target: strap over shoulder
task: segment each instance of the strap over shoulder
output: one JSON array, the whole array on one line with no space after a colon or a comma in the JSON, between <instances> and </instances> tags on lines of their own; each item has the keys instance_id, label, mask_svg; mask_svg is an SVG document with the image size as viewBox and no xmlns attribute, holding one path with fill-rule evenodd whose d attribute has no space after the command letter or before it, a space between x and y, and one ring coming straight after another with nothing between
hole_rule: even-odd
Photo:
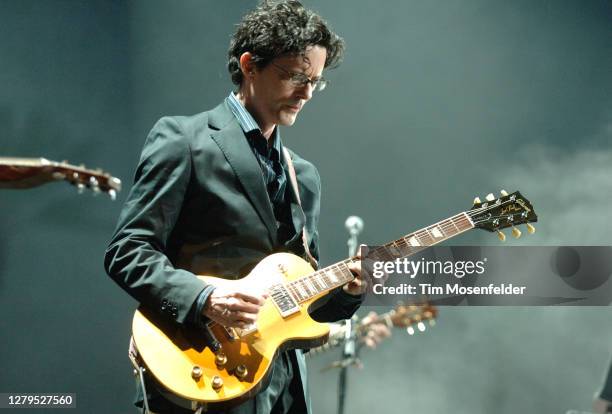
<instances>
[{"instance_id":1,"label":"strap over shoulder","mask_svg":"<svg viewBox=\"0 0 612 414\"><path fill-rule=\"evenodd\" d=\"M299 205L301 206L301 202L299 193L299 189L295 170L291 156L287 148L283 146L283 154L286 161L290 177L290 181L296 195L297 200ZM310 252L308 245L308 241L306 235L306 230L305 225L302 231L302 238L303 246L308 258L311 265L316 269L318 268L318 263L315 259Z\"/></svg>"}]
</instances>

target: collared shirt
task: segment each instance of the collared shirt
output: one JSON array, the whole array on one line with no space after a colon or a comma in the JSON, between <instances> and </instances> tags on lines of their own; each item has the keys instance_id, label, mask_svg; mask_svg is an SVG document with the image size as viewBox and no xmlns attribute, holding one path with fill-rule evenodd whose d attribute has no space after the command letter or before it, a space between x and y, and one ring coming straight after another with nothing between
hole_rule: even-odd
<instances>
[{"instance_id":1,"label":"collared shirt","mask_svg":"<svg viewBox=\"0 0 612 414\"><path fill-rule=\"evenodd\" d=\"M226 99L227 104L237 119L250 145L252 150L260 165L268 193L269 197L275 208L275 215L277 214L277 210L284 202L284 198L287 182L284 170L281 163L282 145L278 127L275 127L271 137L272 145L269 145L260 128L252 116L237 98L232 91Z\"/></svg>"}]
</instances>

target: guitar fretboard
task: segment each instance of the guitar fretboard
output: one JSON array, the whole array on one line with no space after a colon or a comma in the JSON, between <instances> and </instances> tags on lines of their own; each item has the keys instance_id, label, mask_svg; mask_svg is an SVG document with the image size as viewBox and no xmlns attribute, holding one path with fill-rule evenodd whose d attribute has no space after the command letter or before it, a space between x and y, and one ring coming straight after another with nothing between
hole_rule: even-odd
<instances>
[{"instance_id":1,"label":"guitar fretboard","mask_svg":"<svg viewBox=\"0 0 612 414\"><path fill-rule=\"evenodd\" d=\"M415 232L389 243L375 248L368 251L366 256L376 261L387 261L410 256L428 247L444 241L473 228L474 224L467 213L463 212L452 217ZM319 270L301 278L286 284L286 288L299 303L306 301L316 296L352 281L354 277L349 266L358 260L357 258L350 258Z\"/></svg>"}]
</instances>

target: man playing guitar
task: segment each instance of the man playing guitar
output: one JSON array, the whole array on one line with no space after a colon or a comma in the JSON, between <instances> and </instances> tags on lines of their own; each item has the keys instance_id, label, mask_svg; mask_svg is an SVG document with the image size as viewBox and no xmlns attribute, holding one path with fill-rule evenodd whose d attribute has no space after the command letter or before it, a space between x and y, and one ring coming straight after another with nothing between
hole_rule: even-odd
<instances>
[{"instance_id":1,"label":"man playing guitar","mask_svg":"<svg viewBox=\"0 0 612 414\"><path fill-rule=\"evenodd\" d=\"M284 147L279 126L291 126L304 105L328 84L322 76L324 69L339 64L343 54L343 42L320 17L296 1L282 1L277 3L265 2L243 17L232 38L228 54L228 69L236 89L214 109L192 116L164 117L154 126L145 143L132 187L105 256L106 272L145 308L174 324L196 331L212 321L229 328L246 328L254 323L268 295L266 289L237 282L228 287L202 281L194 275L205 274L228 279L238 279L247 274L261 259L275 252L289 252L308 259L315 266L319 256L317 227L320 202L320 177L314 165ZM302 350L281 351L274 361L270 383L252 398L225 411L233 413L304 413L310 411L306 380L306 367ZM350 318L360 304L365 287L357 262L350 267L356 278L319 301L311 316L318 321L332 321ZM174 404L160 394L161 385L146 375L149 409L159 413L185 413L194 411ZM141 392L136 405L143 404Z\"/></svg>"}]
</instances>

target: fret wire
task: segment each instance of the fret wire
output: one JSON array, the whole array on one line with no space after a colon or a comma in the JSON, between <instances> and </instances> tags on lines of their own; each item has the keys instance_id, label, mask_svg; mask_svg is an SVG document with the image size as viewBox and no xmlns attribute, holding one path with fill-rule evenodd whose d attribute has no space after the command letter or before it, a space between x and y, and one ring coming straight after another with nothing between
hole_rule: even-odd
<instances>
[{"instance_id":1,"label":"fret wire","mask_svg":"<svg viewBox=\"0 0 612 414\"><path fill-rule=\"evenodd\" d=\"M301 292L297 287L297 286L293 281L292 284L292 289L295 293L299 301L302 300L303 300L303 296Z\"/></svg>"},{"instance_id":2,"label":"fret wire","mask_svg":"<svg viewBox=\"0 0 612 414\"><path fill-rule=\"evenodd\" d=\"M316 285L310 276L310 275L305 278L305 281L311 289L312 290L312 294L311 295L313 296L317 294L318 289Z\"/></svg>"},{"instance_id":3,"label":"fret wire","mask_svg":"<svg viewBox=\"0 0 612 414\"><path fill-rule=\"evenodd\" d=\"M421 243L424 244L426 246L430 246L434 243L432 243L435 239L431 236L427 229L424 229L420 234L420 235L416 237L420 239L418 240L425 240L425 243Z\"/></svg>"},{"instance_id":4,"label":"fret wire","mask_svg":"<svg viewBox=\"0 0 612 414\"><path fill-rule=\"evenodd\" d=\"M304 280L304 283L310 288L308 289L313 291L309 292L312 297L315 294L316 290L316 286L312 283L311 276L312 275L308 275L302 279Z\"/></svg>"},{"instance_id":5,"label":"fret wire","mask_svg":"<svg viewBox=\"0 0 612 414\"><path fill-rule=\"evenodd\" d=\"M334 283L330 277L329 276L327 272L323 272L323 274L327 280L329 286L333 286L334 284Z\"/></svg>"},{"instance_id":6,"label":"fret wire","mask_svg":"<svg viewBox=\"0 0 612 414\"><path fill-rule=\"evenodd\" d=\"M316 273L319 273L322 280L323 280L326 286L331 286L331 281L325 272L320 273L318 272Z\"/></svg>"},{"instance_id":7,"label":"fret wire","mask_svg":"<svg viewBox=\"0 0 612 414\"><path fill-rule=\"evenodd\" d=\"M322 290L326 289L328 287L328 283L325 280L323 275L321 274L317 274L318 280L321 286L322 286Z\"/></svg>"},{"instance_id":8,"label":"fret wire","mask_svg":"<svg viewBox=\"0 0 612 414\"><path fill-rule=\"evenodd\" d=\"M301 278L298 282L298 287L300 288L300 292L301 292L304 298L308 298L308 291L304 285L303 281Z\"/></svg>"},{"instance_id":9,"label":"fret wire","mask_svg":"<svg viewBox=\"0 0 612 414\"><path fill-rule=\"evenodd\" d=\"M432 245L432 243L434 240L434 239L426 228L420 233L420 237L426 242L424 244L428 246Z\"/></svg>"},{"instance_id":10,"label":"fret wire","mask_svg":"<svg viewBox=\"0 0 612 414\"><path fill-rule=\"evenodd\" d=\"M299 279L295 281L296 285L296 289L299 291L301 300L305 300L308 298L308 294L306 290L303 286L302 281L303 280Z\"/></svg>"},{"instance_id":11,"label":"fret wire","mask_svg":"<svg viewBox=\"0 0 612 414\"><path fill-rule=\"evenodd\" d=\"M330 265L330 270L333 274L335 279L341 284L343 284L344 280L344 276L341 268L342 262L339 262L335 264L331 266Z\"/></svg>"},{"instance_id":12,"label":"fret wire","mask_svg":"<svg viewBox=\"0 0 612 414\"><path fill-rule=\"evenodd\" d=\"M320 289L316 282L316 280L314 276L317 275L314 273L309 275L306 278L312 286L314 288L315 294L320 291Z\"/></svg>"},{"instance_id":13,"label":"fret wire","mask_svg":"<svg viewBox=\"0 0 612 414\"><path fill-rule=\"evenodd\" d=\"M442 222L437 226L442 234L444 239L448 239L447 232L444 227L448 228L449 226L447 222L447 220L446 220Z\"/></svg>"},{"instance_id":14,"label":"fret wire","mask_svg":"<svg viewBox=\"0 0 612 414\"><path fill-rule=\"evenodd\" d=\"M285 286L290 295L295 299L297 299L297 297L296 292L295 292L291 283L286 283Z\"/></svg>"},{"instance_id":15,"label":"fret wire","mask_svg":"<svg viewBox=\"0 0 612 414\"><path fill-rule=\"evenodd\" d=\"M301 300L301 295L299 291L296 286L295 281L293 281L288 284L291 288L291 291L294 292L295 296L298 300L298 302L300 298Z\"/></svg>"},{"instance_id":16,"label":"fret wire","mask_svg":"<svg viewBox=\"0 0 612 414\"><path fill-rule=\"evenodd\" d=\"M320 279L323 285L324 289L329 289L333 284L327 273L327 272L324 268L322 271L318 272L319 276Z\"/></svg>"},{"instance_id":17,"label":"fret wire","mask_svg":"<svg viewBox=\"0 0 612 414\"><path fill-rule=\"evenodd\" d=\"M325 276L326 275L318 273L320 274L317 274L320 282L324 289L325 289L329 287L329 283L325 280Z\"/></svg>"},{"instance_id":18,"label":"fret wire","mask_svg":"<svg viewBox=\"0 0 612 414\"><path fill-rule=\"evenodd\" d=\"M311 296L311 293L309 288L305 282L304 278L302 278L301 280L300 278L300 283L303 288L303 289L306 293L307 296Z\"/></svg>"},{"instance_id":19,"label":"fret wire","mask_svg":"<svg viewBox=\"0 0 612 414\"><path fill-rule=\"evenodd\" d=\"M354 277L348 266L348 264L343 264L343 266L341 269L345 278L344 280L347 282L352 280Z\"/></svg>"},{"instance_id":20,"label":"fret wire","mask_svg":"<svg viewBox=\"0 0 612 414\"><path fill-rule=\"evenodd\" d=\"M303 283L307 293L308 293L308 296L311 297L315 294L314 293L312 290L313 287L308 283L309 281L307 277L303 278L302 279L302 283Z\"/></svg>"},{"instance_id":21,"label":"fret wire","mask_svg":"<svg viewBox=\"0 0 612 414\"><path fill-rule=\"evenodd\" d=\"M335 264L333 265L332 265L330 270L332 271L334 275L336 280L341 281L342 281L343 277L343 275L339 271L340 269L339 264Z\"/></svg>"},{"instance_id":22,"label":"fret wire","mask_svg":"<svg viewBox=\"0 0 612 414\"><path fill-rule=\"evenodd\" d=\"M465 231L471 228L469 221L464 218L460 218L456 224L460 229L461 232Z\"/></svg>"},{"instance_id":23,"label":"fret wire","mask_svg":"<svg viewBox=\"0 0 612 414\"><path fill-rule=\"evenodd\" d=\"M326 275L322 273L319 274L319 279L322 285L325 289L329 288L330 284L329 283L326 279Z\"/></svg>"},{"instance_id":24,"label":"fret wire","mask_svg":"<svg viewBox=\"0 0 612 414\"><path fill-rule=\"evenodd\" d=\"M316 277L317 275L318 274L314 273L308 276L308 277L311 282L317 291L320 292L323 290L323 286L319 284Z\"/></svg>"}]
</instances>

